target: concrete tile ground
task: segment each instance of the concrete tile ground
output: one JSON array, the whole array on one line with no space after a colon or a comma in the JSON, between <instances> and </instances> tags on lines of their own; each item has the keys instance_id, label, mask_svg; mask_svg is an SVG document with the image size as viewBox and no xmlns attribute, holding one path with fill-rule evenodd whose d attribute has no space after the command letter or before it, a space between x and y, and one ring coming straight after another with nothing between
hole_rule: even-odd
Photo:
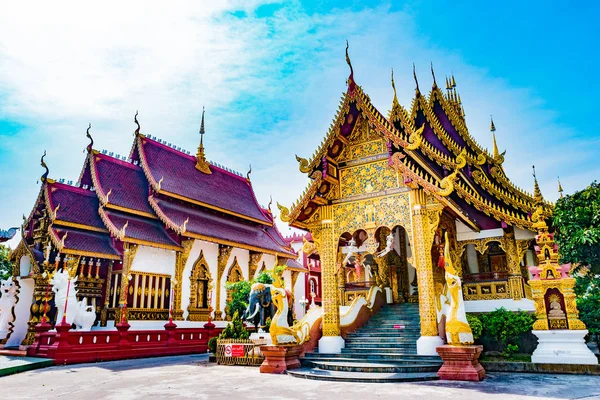
<instances>
[{"instance_id":1,"label":"concrete tile ground","mask_svg":"<svg viewBox=\"0 0 600 400\"><path fill-rule=\"evenodd\" d=\"M180 399L184 398L203 399L324 399L346 400L359 399L475 399L479 400L498 399L600 399L600 376L515 374L493 373L484 382L476 383L438 381L434 382L394 384L341 383L305 380L283 375L267 375L258 373L258 368L217 366L206 363L206 355L157 358L48 368L0 378L0 387L3 397L13 399L83 399L87 400L120 399Z\"/></svg>"}]
</instances>

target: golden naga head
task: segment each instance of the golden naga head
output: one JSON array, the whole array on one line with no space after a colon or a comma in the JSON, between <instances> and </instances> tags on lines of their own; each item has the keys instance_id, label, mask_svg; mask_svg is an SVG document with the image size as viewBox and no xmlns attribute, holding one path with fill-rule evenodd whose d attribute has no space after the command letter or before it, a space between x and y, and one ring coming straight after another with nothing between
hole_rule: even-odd
<instances>
[{"instance_id":1,"label":"golden naga head","mask_svg":"<svg viewBox=\"0 0 600 400\"><path fill-rule=\"evenodd\" d=\"M290 222L289 215L290 212L288 208L284 206L277 202L277 206L280 211L280 218L282 222Z\"/></svg>"}]
</instances>

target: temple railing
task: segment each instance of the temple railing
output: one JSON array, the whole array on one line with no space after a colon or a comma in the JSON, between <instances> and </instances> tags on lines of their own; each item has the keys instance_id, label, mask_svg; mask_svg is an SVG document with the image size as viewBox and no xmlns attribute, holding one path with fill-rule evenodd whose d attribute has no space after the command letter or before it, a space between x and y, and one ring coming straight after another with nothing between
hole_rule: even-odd
<instances>
[{"instance_id":1,"label":"temple railing","mask_svg":"<svg viewBox=\"0 0 600 400\"><path fill-rule=\"evenodd\" d=\"M476 282L492 281L507 280L508 278L508 271L497 271L493 272L488 272L469 274L463 274L463 283Z\"/></svg>"},{"instance_id":2,"label":"temple railing","mask_svg":"<svg viewBox=\"0 0 600 400\"><path fill-rule=\"evenodd\" d=\"M207 327L193 328L179 328L174 324L166 324L164 329L150 330L129 330L129 324L117 325L117 331L72 331L69 326L57 325L57 331L49 331L50 326L37 325L35 341L27 350L28 356L50 358L58 365L63 364L104 361L149 357L204 353L208 352L208 340L213 337L218 336L222 328Z\"/></svg>"}]
</instances>

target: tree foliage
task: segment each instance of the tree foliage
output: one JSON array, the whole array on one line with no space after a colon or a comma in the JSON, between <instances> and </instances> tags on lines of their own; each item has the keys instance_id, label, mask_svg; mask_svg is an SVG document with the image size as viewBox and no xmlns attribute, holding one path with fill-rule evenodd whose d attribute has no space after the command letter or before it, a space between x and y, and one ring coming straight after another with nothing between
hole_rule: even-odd
<instances>
[{"instance_id":1,"label":"tree foliage","mask_svg":"<svg viewBox=\"0 0 600 400\"><path fill-rule=\"evenodd\" d=\"M587 267L595 274L600 274L600 184L595 181L583 190L559 199L554 210L553 219L553 225L556 231L555 240L558 245L561 263L572 263L580 267Z\"/></svg>"},{"instance_id":2,"label":"tree foliage","mask_svg":"<svg viewBox=\"0 0 600 400\"><path fill-rule=\"evenodd\" d=\"M229 290L231 295L231 299L226 303L226 313L232 318L236 313L242 315L248 306L249 302L249 297L251 289L251 282L245 281L240 281L233 283L227 283L226 286L227 290Z\"/></svg>"},{"instance_id":3,"label":"tree foliage","mask_svg":"<svg viewBox=\"0 0 600 400\"><path fill-rule=\"evenodd\" d=\"M576 277L575 291L577 296L577 306L580 318L587 328L592 339L597 341L600 336L600 275L594 275L591 273L584 274L586 275Z\"/></svg>"},{"instance_id":4,"label":"tree foliage","mask_svg":"<svg viewBox=\"0 0 600 400\"><path fill-rule=\"evenodd\" d=\"M473 338L476 340L480 338L483 330L483 326L481 321L476 315L472 314L467 314L467 321L469 324L471 328L473 334Z\"/></svg>"},{"instance_id":5,"label":"tree foliage","mask_svg":"<svg viewBox=\"0 0 600 400\"><path fill-rule=\"evenodd\" d=\"M512 312L507 310L502 307L490 313L480 315L480 317L485 333L490 335L502 345L506 356L515 353L519 350L519 341L522 335L530 331L536 318L534 315L523 311Z\"/></svg>"},{"instance_id":6,"label":"tree foliage","mask_svg":"<svg viewBox=\"0 0 600 400\"><path fill-rule=\"evenodd\" d=\"M12 275L12 265L9 260L9 255L10 249L5 245L0 244L0 277L3 281Z\"/></svg>"}]
</instances>

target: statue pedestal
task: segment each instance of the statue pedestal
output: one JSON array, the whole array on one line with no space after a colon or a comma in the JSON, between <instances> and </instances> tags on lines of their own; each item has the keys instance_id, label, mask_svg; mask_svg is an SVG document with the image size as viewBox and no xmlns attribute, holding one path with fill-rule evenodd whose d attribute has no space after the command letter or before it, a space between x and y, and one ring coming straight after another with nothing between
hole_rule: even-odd
<instances>
[{"instance_id":1,"label":"statue pedestal","mask_svg":"<svg viewBox=\"0 0 600 400\"><path fill-rule=\"evenodd\" d=\"M285 372L285 370L299 368L301 365L299 359L298 359L302 352L302 346L298 345L293 345L289 346L261 346L260 349L265 357L265 359L260 367L260 372L263 373L280 374Z\"/></svg>"},{"instance_id":2,"label":"statue pedestal","mask_svg":"<svg viewBox=\"0 0 600 400\"><path fill-rule=\"evenodd\" d=\"M533 330L532 333L538 337L538 345L532 356L532 363L561 364L598 364L598 359L587 346L584 339L588 332L587 330Z\"/></svg>"},{"instance_id":3,"label":"statue pedestal","mask_svg":"<svg viewBox=\"0 0 600 400\"><path fill-rule=\"evenodd\" d=\"M483 346L477 346L473 345L465 346L460 346L444 345L437 348L437 352L444 362L438 373L439 377L444 380L479 381L485 378L485 371L483 367L479 362L479 357L483 350Z\"/></svg>"}]
</instances>

